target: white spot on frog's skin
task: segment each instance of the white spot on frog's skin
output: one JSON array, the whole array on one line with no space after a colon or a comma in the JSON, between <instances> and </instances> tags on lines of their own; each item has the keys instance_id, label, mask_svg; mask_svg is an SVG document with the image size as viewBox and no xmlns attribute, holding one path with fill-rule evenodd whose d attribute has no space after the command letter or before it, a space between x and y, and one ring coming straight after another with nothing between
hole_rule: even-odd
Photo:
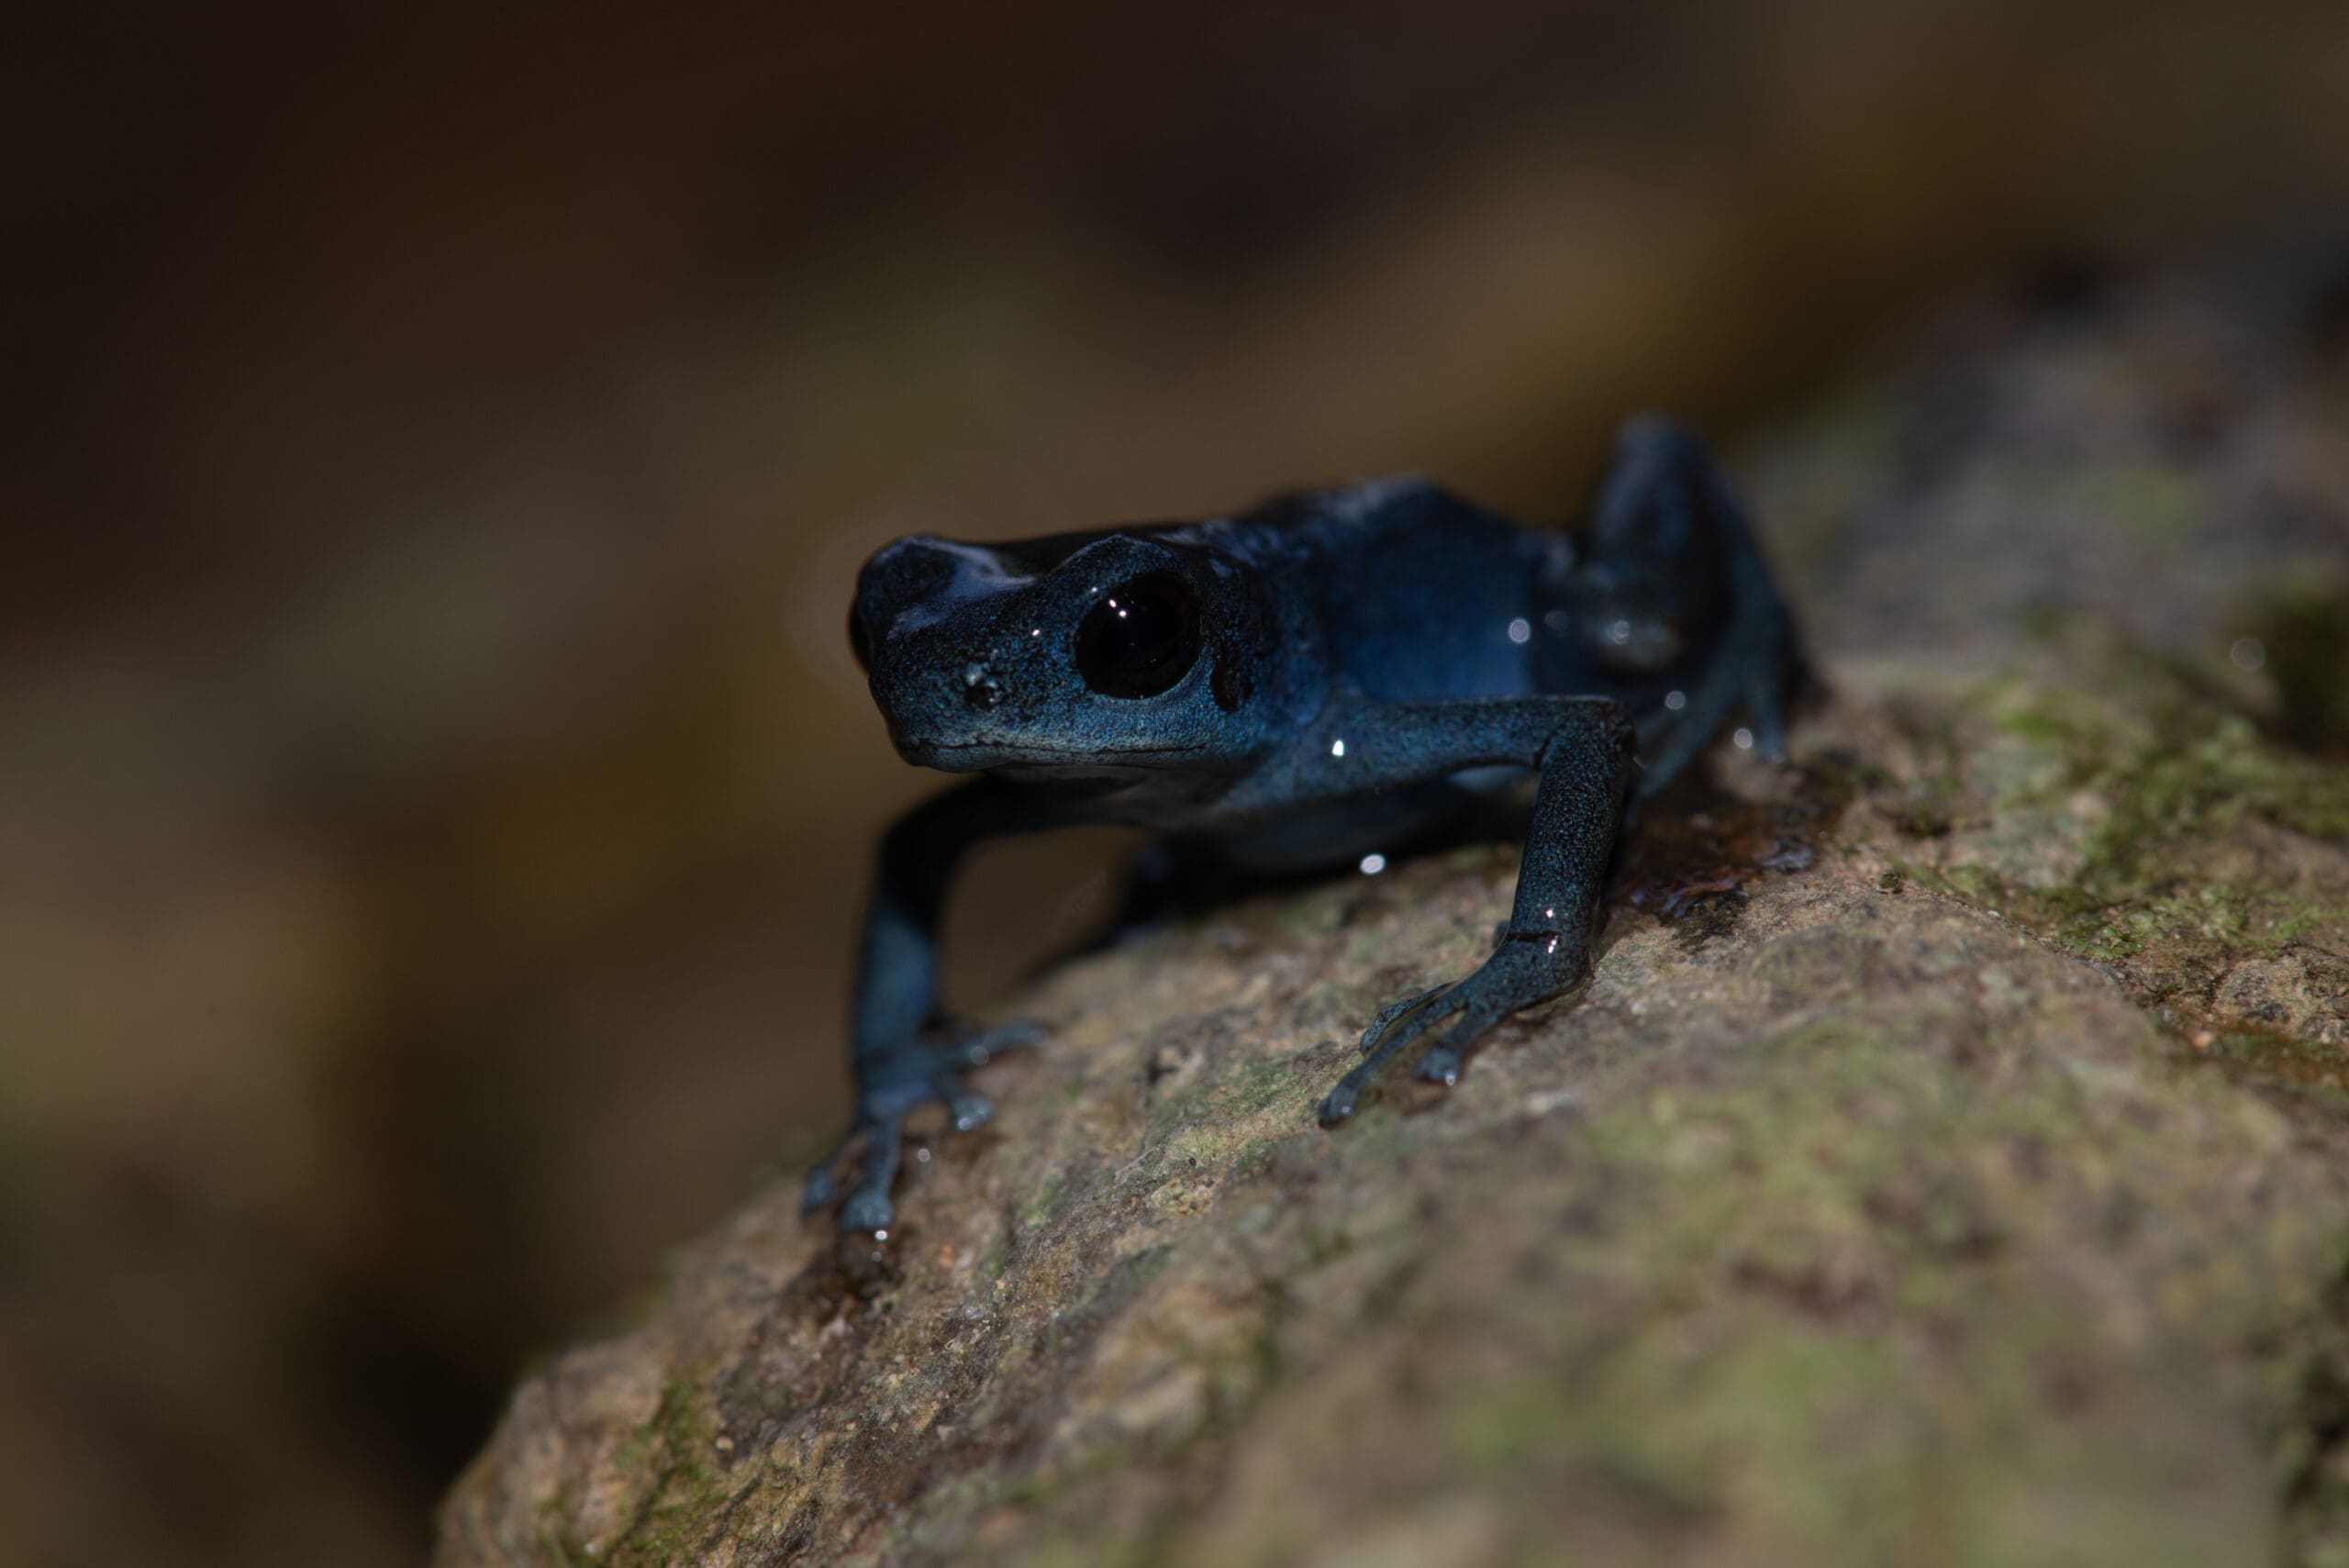
<instances>
[{"instance_id":1,"label":"white spot on frog's skin","mask_svg":"<svg viewBox=\"0 0 2349 1568\"><path fill-rule=\"evenodd\" d=\"M1744 727L1740 727L1733 731L1731 738L1733 745L1741 751L1751 750L1753 744L1753 737L1752 731Z\"/></svg>"},{"instance_id":2,"label":"white spot on frog's skin","mask_svg":"<svg viewBox=\"0 0 2349 1568\"><path fill-rule=\"evenodd\" d=\"M1520 617L1510 620L1508 627L1508 634L1511 643L1522 645L1530 640L1531 634L1531 624L1527 619Z\"/></svg>"},{"instance_id":3,"label":"white spot on frog's skin","mask_svg":"<svg viewBox=\"0 0 2349 1568\"><path fill-rule=\"evenodd\" d=\"M1687 698L1685 693L1675 690L1667 693L1664 699L1664 705L1668 711L1680 712L1687 705Z\"/></svg>"},{"instance_id":4,"label":"white spot on frog's skin","mask_svg":"<svg viewBox=\"0 0 2349 1568\"><path fill-rule=\"evenodd\" d=\"M1629 620L1619 619L1609 626L1607 635L1609 641L1618 645L1628 644L1631 630Z\"/></svg>"},{"instance_id":5,"label":"white spot on frog's skin","mask_svg":"<svg viewBox=\"0 0 2349 1568\"><path fill-rule=\"evenodd\" d=\"M2256 672L2264 666L2266 656L2265 645L2256 638L2244 637L2235 639L2230 648L2228 657L2235 667L2245 672Z\"/></svg>"},{"instance_id":6,"label":"white spot on frog's skin","mask_svg":"<svg viewBox=\"0 0 2349 1568\"><path fill-rule=\"evenodd\" d=\"M918 1163L927 1163L930 1162L931 1156L930 1151L926 1147L919 1147L915 1151L915 1158Z\"/></svg>"},{"instance_id":7,"label":"white spot on frog's skin","mask_svg":"<svg viewBox=\"0 0 2349 1568\"><path fill-rule=\"evenodd\" d=\"M1032 628L1030 634L1030 638L1040 638L1041 635L1041 628Z\"/></svg>"},{"instance_id":8,"label":"white spot on frog's skin","mask_svg":"<svg viewBox=\"0 0 2349 1568\"><path fill-rule=\"evenodd\" d=\"M1364 875L1377 875L1386 869L1386 862L1385 857L1381 854L1374 852L1364 856L1359 863L1359 869Z\"/></svg>"},{"instance_id":9,"label":"white spot on frog's skin","mask_svg":"<svg viewBox=\"0 0 2349 1568\"><path fill-rule=\"evenodd\" d=\"M1333 740L1330 753L1334 757L1342 758L1345 754L1346 745L1342 739Z\"/></svg>"},{"instance_id":10,"label":"white spot on frog's skin","mask_svg":"<svg viewBox=\"0 0 2349 1568\"><path fill-rule=\"evenodd\" d=\"M888 1238L888 1230L885 1228L874 1230L874 1239L877 1241L886 1241Z\"/></svg>"}]
</instances>

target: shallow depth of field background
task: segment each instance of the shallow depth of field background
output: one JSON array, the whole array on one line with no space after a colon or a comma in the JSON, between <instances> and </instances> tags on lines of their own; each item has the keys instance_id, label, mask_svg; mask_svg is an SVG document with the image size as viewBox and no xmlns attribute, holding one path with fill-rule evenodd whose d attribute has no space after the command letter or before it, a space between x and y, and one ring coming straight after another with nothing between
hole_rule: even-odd
<instances>
[{"instance_id":1,"label":"shallow depth of field background","mask_svg":"<svg viewBox=\"0 0 2349 1568\"><path fill-rule=\"evenodd\" d=\"M2262 254L2349 265L2349 8L2166 0L1587 5L792 7L318 7L256 0L209 7L55 8L0 60L0 165L10 234L0 410L0 1562L377 1564L415 1560L437 1496L533 1353L620 1318L671 1249L817 1144L844 1110L843 991L867 849L884 818L934 785L889 752L841 635L855 565L898 532L996 536L1215 512L1283 485L1415 467L1534 518L1566 517L1620 413L1664 404L1728 436L1813 397L1946 309L2021 311L2163 259ZM956 988L973 1005L1079 929L1102 895L1097 861L1039 846L986 857L957 917Z\"/></svg>"}]
</instances>

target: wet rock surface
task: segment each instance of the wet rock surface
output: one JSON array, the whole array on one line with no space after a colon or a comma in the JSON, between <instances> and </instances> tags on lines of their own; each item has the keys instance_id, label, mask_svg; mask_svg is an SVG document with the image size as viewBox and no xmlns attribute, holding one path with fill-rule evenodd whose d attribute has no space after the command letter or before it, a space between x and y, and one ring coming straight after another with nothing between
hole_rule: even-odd
<instances>
[{"instance_id":1,"label":"wet rock surface","mask_svg":"<svg viewBox=\"0 0 2349 1568\"><path fill-rule=\"evenodd\" d=\"M1598 969L1582 995L1501 1025L1448 1095L1394 1076L1347 1128L1325 1134L1311 1114L1368 1016L1392 996L1474 967L1507 906L1515 851L1466 849L1243 904L1051 973L1011 1009L1053 1025L1048 1042L981 1075L1003 1111L981 1134L918 1139L888 1240L841 1243L781 1176L677 1262L636 1328L565 1351L531 1377L442 1512L440 1563L885 1562L2349 1563L2349 787L2318 658L2267 667L2349 584L2349 360L2272 302L2203 285L2139 289L2084 314L1981 320L1738 460L1827 683L1778 772L1730 747L1656 803L1622 850Z\"/></svg>"}]
</instances>

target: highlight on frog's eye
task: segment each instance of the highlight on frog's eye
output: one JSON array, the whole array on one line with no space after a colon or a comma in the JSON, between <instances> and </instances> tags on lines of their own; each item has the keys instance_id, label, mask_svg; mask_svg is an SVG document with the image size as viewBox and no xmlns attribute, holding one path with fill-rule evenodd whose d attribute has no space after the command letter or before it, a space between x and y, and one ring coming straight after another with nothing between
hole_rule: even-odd
<instances>
[{"instance_id":1,"label":"highlight on frog's eye","mask_svg":"<svg viewBox=\"0 0 2349 1568\"><path fill-rule=\"evenodd\" d=\"M1139 698L1160 695L1176 684L1196 662L1201 647L1198 600L1190 586L1176 573L1163 571L1145 574L1111 590L1085 613L1074 635L1074 652L1077 670L1091 690L1114 697Z\"/></svg>"}]
</instances>

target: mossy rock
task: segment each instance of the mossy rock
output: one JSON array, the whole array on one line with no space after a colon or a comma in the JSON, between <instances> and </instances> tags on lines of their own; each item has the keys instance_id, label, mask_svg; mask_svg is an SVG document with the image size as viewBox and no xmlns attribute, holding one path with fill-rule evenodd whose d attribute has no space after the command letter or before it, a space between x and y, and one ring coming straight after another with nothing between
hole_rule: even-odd
<instances>
[{"instance_id":1,"label":"mossy rock","mask_svg":"<svg viewBox=\"0 0 2349 1568\"><path fill-rule=\"evenodd\" d=\"M2349 1564L2349 774L2330 760L2316 655L2295 650L2287 691L2241 654L2264 604L2310 617L2309 506L2329 503L2335 559L2349 560L2349 506L2324 463L2276 474L2276 452L2341 455L2346 428L2283 326L2254 334L2202 297L2157 293L2094 324L2028 322L1820 416L1745 462L1831 688L1798 729L1790 772L1732 752L1656 804L1625 845L1598 967L1581 995L1504 1024L1448 1095L1396 1080L1341 1132L1320 1132L1311 1111L1382 1000L1474 965L1507 903L1511 852L1469 849L1250 903L1054 972L1013 1007L1056 1026L1043 1048L985 1070L1002 1116L981 1135L922 1140L888 1240L841 1245L780 1180L685 1256L642 1324L533 1375L443 1511L440 1563L887 1563ZM2249 389L2182 448L2161 434L2179 382ZM2056 582L2009 568L2099 558L2098 573ZM2282 483L2305 504L2277 524L2254 501ZM2158 350L2198 374L2130 375Z\"/></svg>"}]
</instances>

